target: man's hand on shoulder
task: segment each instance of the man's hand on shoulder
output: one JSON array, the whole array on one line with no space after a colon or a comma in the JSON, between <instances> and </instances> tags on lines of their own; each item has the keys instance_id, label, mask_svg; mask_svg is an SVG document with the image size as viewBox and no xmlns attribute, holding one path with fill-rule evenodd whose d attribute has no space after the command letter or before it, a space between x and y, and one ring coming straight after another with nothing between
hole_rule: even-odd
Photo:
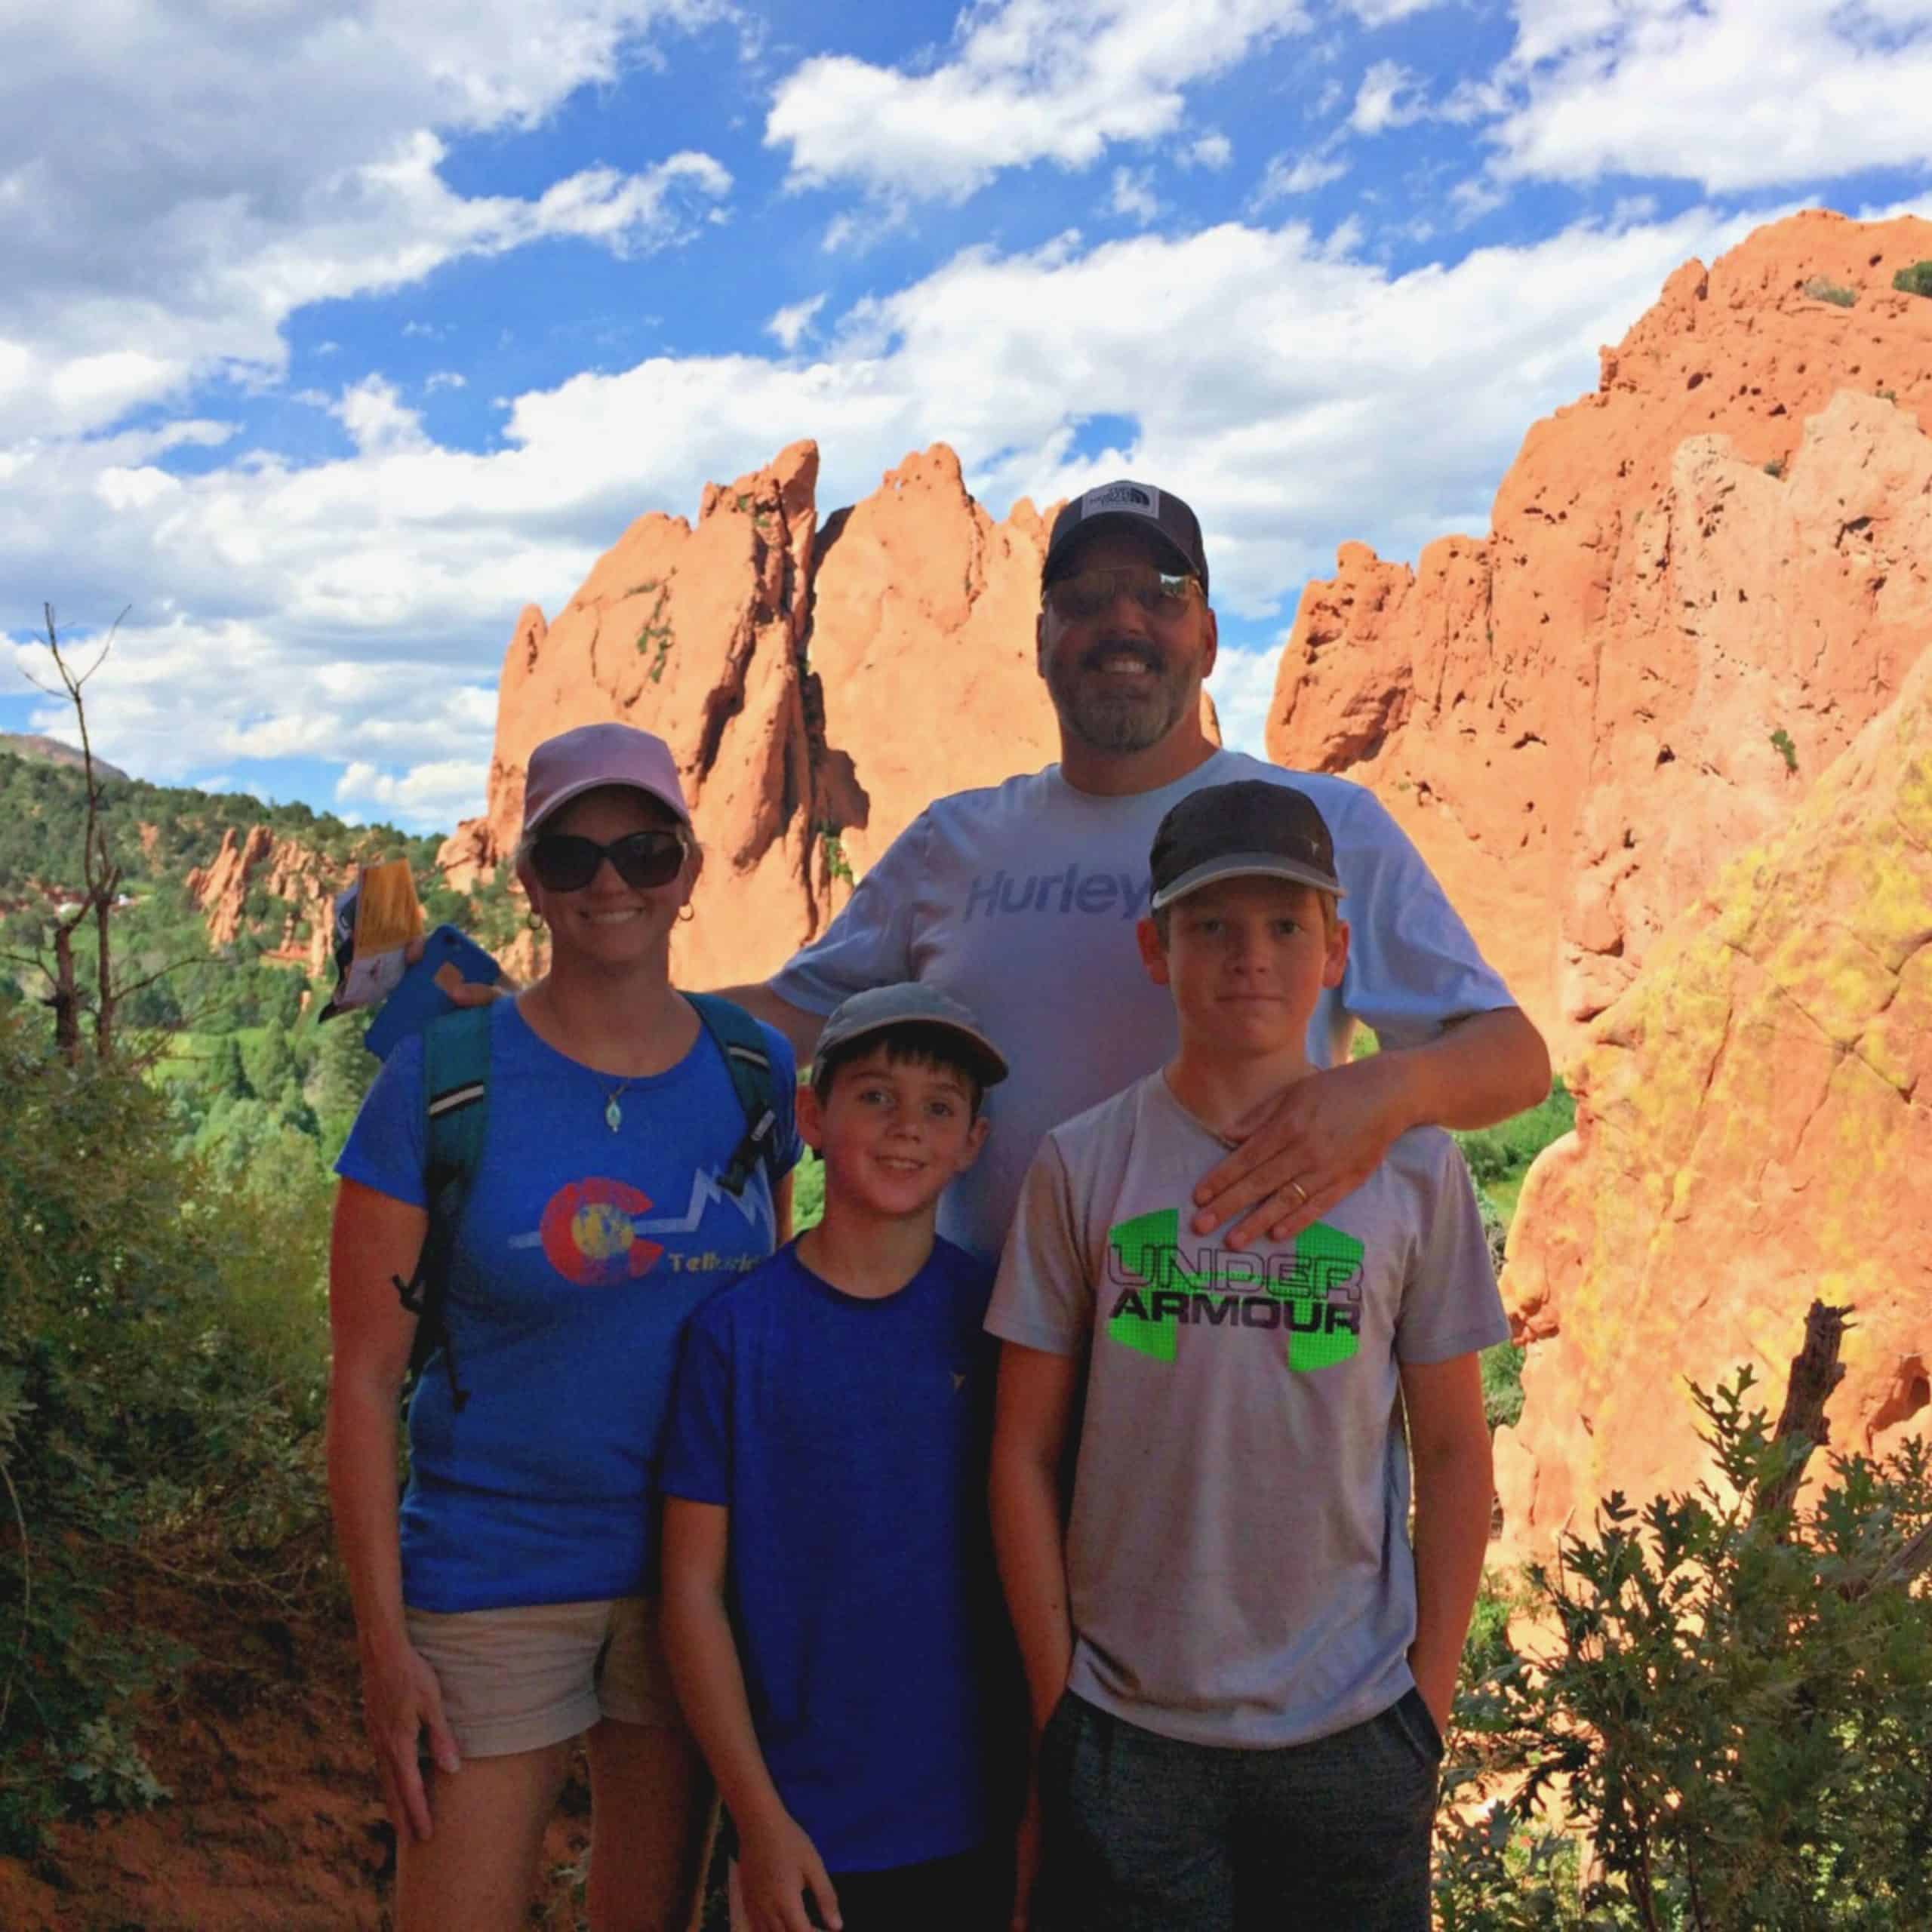
<instances>
[{"instance_id":1,"label":"man's hand on shoulder","mask_svg":"<svg viewBox=\"0 0 1932 1932\"><path fill-rule=\"evenodd\" d=\"M1263 1238L1281 1241L1312 1223L1367 1179L1398 1137L1414 1124L1407 1082L1393 1056L1376 1055L1309 1075L1287 1088L1252 1124L1240 1146L1207 1176L1195 1190L1195 1232L1205 1234L1237 1217L1225 1244L1239 1250Z\"/></svg>"}]
</instances>

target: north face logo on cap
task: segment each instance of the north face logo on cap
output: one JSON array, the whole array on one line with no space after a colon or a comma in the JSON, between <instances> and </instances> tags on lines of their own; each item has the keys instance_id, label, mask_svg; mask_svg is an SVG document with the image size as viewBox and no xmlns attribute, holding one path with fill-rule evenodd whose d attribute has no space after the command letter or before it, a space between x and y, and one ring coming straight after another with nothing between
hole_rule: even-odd
<instances>
[{"instance_id":1,"label":"north face logo on cap","mask_svg":"<svg viewBox=\"0 0 1932 1932\"><path fill-rule=\"evenodd\" d=\"M1158 519L1159 513L1159 491L1124 481L1088 491L1081 499L1081 513L1084 518L1105 512L1129 511Z\"/></svg>"}]
</instances>

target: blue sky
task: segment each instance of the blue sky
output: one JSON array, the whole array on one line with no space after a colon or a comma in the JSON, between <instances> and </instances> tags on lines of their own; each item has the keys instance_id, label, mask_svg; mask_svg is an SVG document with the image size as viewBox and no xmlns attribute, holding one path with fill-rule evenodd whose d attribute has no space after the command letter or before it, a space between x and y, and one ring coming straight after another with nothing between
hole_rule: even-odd
<instances>
[{"instance_id":1,"label":"blue sky","mask_svg":"<svg viewBox=\"0 0 1932 1932\"><path fill-rule=\"evenodd\" d=\"M12 272L0 341L0 728L67 728L23 678L43 600L79 634L132 607L90 709L99 749L143 776L253 790L429 829L481 809L500 654L523 602L555 611L627 521L653 507L693 515L703 484L753 469L801 434L820 442L822 510L867 492L909 449L948 440L992 512L1129 470L1187 495L1207 527L1226 645L1216 687L1231 737L1255 744L1275 652L1303 585L1350 538L1407 559L1435 534L1484 529L1494 489L1532 420L1595 384L1598 345L1620 337L1674 266L1796 206L1932 211L1931 0L1001 0L834 8L768 0L117 0L111 8L13 0L0 38L0 234Z\"/></svg>"}]
</instances>

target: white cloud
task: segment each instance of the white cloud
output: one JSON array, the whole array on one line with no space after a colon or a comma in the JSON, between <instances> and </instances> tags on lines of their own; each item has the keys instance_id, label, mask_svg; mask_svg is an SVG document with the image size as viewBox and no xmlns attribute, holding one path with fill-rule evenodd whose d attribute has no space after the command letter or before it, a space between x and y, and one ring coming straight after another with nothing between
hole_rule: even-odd
<instances>
[{"instance_id":1,"label":"white cloud","mask_svg":"<svg viewBox=\"0 0 1932 1932\"><path fill-rule=\"evenodd\" d=\"M1349 124L1358 134L1371 136L1390 128L1404 126L1423 117L1428 109L1419 77L1397 62L1386 60L1373 64L1361 80Z\"/></svg>"},{"instance_id":2,"label":"white cloud","mask_svg":"<svg viewBox=\"0 0 1932 1932\"><path fill-rule=\"evenodd\" d=\"M1152 223L1161 212L1162 205L1153 190L1152 168L1133 170L1120 166L1114 169L1108 206L1112 213L1131 219L1143 226Z\"/></svg>"},{"instance_id":3,"label":"white cloud","mask_svg":"<svg viewBox=\"0 0 1932 1932\"><path fill-rule=\"evenodd\" d=\"M104 756L158 777L277 754L368 764L396 786L419 766L478 764L488 755L500 654L523 602L558 609L601 549L645 509L691 513L706 480L730 480L800 435L821 440L823 506L853 501L909 450L947 439L996 514L1023 492L1044 503L1092 478L1071 451L1079 417L1113 414L1134 420L1133 471L1173 481L1203 515L1224 614L1277 620L1308 576L1330 571L1337 541L1357 537L1401 556L1447 529L1481 530L1491 493L1530 422L1594 383L1597 346L1619 337L1681 260L1737 239L1749 222L1700 211L1614 232L1594 224L1395 276L1294 223L1274 230L1232 223L1180 238L1150 233L1090 247L1069 236L1023 254L969 249L925 278L848 310L815 355L664 355L515 397L498 449L478 453L441 447L384 378L365 377L334 400L355 453L303 469L248 451L202 475L172 475L155 466L151 438L47 445L21 452L0 488L0 609L31 612L46 595L77 617L137 609L93 700ZM100 541L107 489L117 493L112 544Z\"/></svg>"},{"instance_id":4,"label":"white cloud","mask_svg":"<svg viewBox=\"0 0 1932 1932\"><path fill-rule=\"evenodd\" d=\"M444 389L460 390L467 387L467 378L460 372L451 371L437 371L431 373L426 378L423 385L426 393L432 394Z\"/></svg>"},{"instance_id":5,"label":"white cloud","mask_svg":"<svg viewBox=\"0 0 1932 1932\"><path fill-rule=\"evenodd\" d=\"M1183 147L1178 157L1184 167L1201 167L1215 171L1229 166L1233 155L1232 143L1224 134L1211 131Z\"/></svg>"},{"instance_id":6,"label":"white cloud","mask_svg":"<svg viewBox=\"0 0 1932 1932\"><path fill-rule=\"evenodd\" d=\"M1264 747L1266 726L1279 659L1278 649L1239 650L1223 648L1208 681L1225 744L1259 753Z\"/></svg>"},{"instance_id":7,"label":"white cloud","mask_svg":"<svg viewBox=\"0 0 1932 1932\"><path fill-rule=\"evenodd\" d=\"M1146 143L1173 132L1183 116L1185 88L1220 73L1272 38L1308 24L1298 0L985 0L961 11L945 59L927 72L882 67L848 56L817 56L805 61L778 85L765 126L766 145L790 149L790 183L797 188L851 181L875 194L962 201L1003 169L1044 160L1069 170L1089 167L1114 143Z\"/></svg>"},{"instance_id":8,"label":"white cloud","mask_svg":"<svg viewBox=\"0 0 1932 1932\"><path fill-rule=\"evenodd\" d=\"M1367 26L1374 27L1390 24L1442 4L1442 0L1344 0L1348 10Z\"/></svg>"},{"instance_id":9,"label":"white cloud","mask_svg":"<svg viewBox=\"0 0 1932 1932\"><path fill-rule=\"evenodd\" d=\"M447 664L386 657L379 680L254 623L227 620L202 624L179 617L163 625L124 625L104 668L88 687L89 728L94 747L110 761L157 781L190 780L208 789L221 782L203 775L211 761L291 757L348 761L337 797L362 801L411 826L438 827L481 809L494 722L494 694L487 685L453 682ZM0 663L45 678L45 652L0 638ZM30 728L69 724L63 706L37 709ZM421 761L395 777L381 767L411 758Z\"/></svg>"},{"instance_id":10,"label":"white cloud","mask_svg":"<svg viewBox=\"0 0 1932 1932\"><path fill-rule=\"evenodd\" d=\"M9 264L9 298L0 323L0 438L71 433L109 425L132 407L172 398L211 374L277 372L285 361L281 325L304 303L405 286L462 255L499 254L545 236L573 236L628 255L680 240L729 192L730 178L709 155L678 153L635 174L586 168L530 198L463 195L443 179L444 134L534 126L583 84L612 80L654 29L697 25L722 13L724 0L254 0L186 9L165 0L116 0L110 18L65 0L12 0L0 81L0 246Z\"/></svg>"},{"instance_id":11,"label":"white cloud","mask_svg":"<svg viewBox=\"0 0 1932 1932\"><path fill-rule=\"evenodd\" d=\"M1314 153L1294 156L1283 154L1272 157L1249 201L1250 209L1258 211L1281 199L1311 192L1346 174L1348 164Z\"/></svg>"},{"instance_id":12,"label":"white cloud","mask_svg":"<svg viewBox=\"0 0 1932 1932\"><path fill-rule=\"evenodd\" d=\"M823 293L777 309L764 324L765 333L773 337L788 353L794 352L808 331L828 297Z\"/></svg>"},{"instance_id":13,"label":"white cloud","mask_svg":"<svg viewBox=\"0 0 1932 1932\"><path fill-rule=\"evenodd\" d=\"M386 771L368 760L355 760L346 767L334 789L337 803L374 807L386 817L408 827L425 824L441 828L479 813L487 790L488 758L439 759L414 764L399 772Z\"/></svg>"},{"instance_id":14,"label":"white cloud","mask_svg":"<svg viewBox=\"0 0 1932 1932\"><path fill-rule=\"evenodd\" d=\"M1706 0L1694 8L1677 0L1516 0L1518 41L1496 80L1506 109L1492 133L1500 174L1583 182L1616 174L1688 180L1715 193L1838 179L1877 167L1932 167L1932 0Z\"/></svg>"}]
</instances>

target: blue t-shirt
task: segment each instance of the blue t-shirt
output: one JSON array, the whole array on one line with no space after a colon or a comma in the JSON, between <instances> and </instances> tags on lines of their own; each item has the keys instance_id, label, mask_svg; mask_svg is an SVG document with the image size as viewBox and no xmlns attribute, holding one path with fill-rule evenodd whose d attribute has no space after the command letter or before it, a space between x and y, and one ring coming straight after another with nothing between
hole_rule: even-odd
<instances>
[{"instance_id":1,"label":"blue t-shirt","mask_svg":"<svg viewBox=\"0 0 1932 1932\"><path fill-rule=\"evenodd\" d=\"M746 1125L722 1056L705 1032L678 1064L657 1075L620 1083L549 1048L507 999L493 1009L487 1141L459 1221L446 1318L457 1378L469 1398L459 1413L441 1358L432 1359L409 1405L411 1471L400 1516L404 1598L413 1607L440 1613L604 1598L635 1593L655 1580L654 1467L681 1330L694 1309L769 1255L776 1241L774 1202L761 1168L734 1200L717 1183ZM339 1174L405 1202L426 1204L420 1036L398 1044L375 1080L337 1165ZM765 1029L777 1094L780 1168L796 1160L794 1054L781 1036ZM616 1088L622 1121L614 1132L605 1112Z\"/></svg>"},{"instance_id":2,"label":"blue t-shirt","mask_svg":"<svg viewBox=\"0 0 1932 1932\"><path fill-rule=\"evenodd\" d=\"M752 1715L768 1768L783 1800L832 1871L881 1869L961 1853L989 1834L989 1750L995 1746L1002 1626L987 1525L985 1484L995 1352L982 1324L992 1281L991 1267L941 1239L921 1271L899 1292L879 1300L848 1296L811 1272L788 1247L691 1323L666 1445L664 1493L729 1508L729 1595Z\"/></svg>"}]
</instances>

